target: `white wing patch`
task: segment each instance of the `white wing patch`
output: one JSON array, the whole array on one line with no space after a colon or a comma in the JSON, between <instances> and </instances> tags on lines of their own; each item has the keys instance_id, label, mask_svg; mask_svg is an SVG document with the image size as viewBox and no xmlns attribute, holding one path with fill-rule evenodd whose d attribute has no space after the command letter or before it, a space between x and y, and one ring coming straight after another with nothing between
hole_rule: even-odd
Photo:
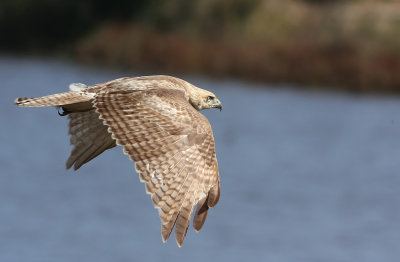
<instances>
[{"instance_id":1,"label":"white wing patch","mask_svg":"<svg viewBox=\"0 0 400 262\"><path fill-rule=\"evenodd\" d=\"M82 83L71 83L69 86L70 91L81 91L87 88L88 86Z\"/></svg>"}]
</instances>

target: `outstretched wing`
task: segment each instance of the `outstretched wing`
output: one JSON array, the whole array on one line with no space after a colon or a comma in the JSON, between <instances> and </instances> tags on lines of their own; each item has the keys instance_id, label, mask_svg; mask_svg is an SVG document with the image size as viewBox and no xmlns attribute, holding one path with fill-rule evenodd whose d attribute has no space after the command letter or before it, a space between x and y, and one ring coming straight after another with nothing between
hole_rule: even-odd
<instances>
[{"instance_id":1,"label":"outstretched wing","mask_svg":"<svg viewBox=\"0 0 400 262\"><path fill-rule=\"evenodd\" d=\"M136 163L136 169L140 176L140 180L146 184L146 192L151 195L154 205L158 209L162 224L162 233L163 241L167 240L175 224L176 226L175 237L179 247L183 243L194 207L199 202L194 221L195 230L200 230L206 218L208 208L214 206L219 200L219 183L218 166L215 154L214 140L210 124L207 119L190 105L182 91L167 89L134 90L120 89L108 89L98 93L94 100L94 106L112 134L118 145L122 145L125 153Z\"/></svg>"}]
</instances>

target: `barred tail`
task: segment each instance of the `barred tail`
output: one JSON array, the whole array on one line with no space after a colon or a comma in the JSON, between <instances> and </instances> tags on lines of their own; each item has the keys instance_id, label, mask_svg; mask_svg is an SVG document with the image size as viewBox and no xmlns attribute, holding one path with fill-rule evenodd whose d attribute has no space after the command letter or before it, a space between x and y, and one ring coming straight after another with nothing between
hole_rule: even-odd
<instances>
[{"instance_id":1,"label":"barred tail","mask_svg":"<svg viewBox=\"0 0 400 262\"><path fill-rule=\"evenodd\" d=\"M77 91L72 91L56 94L35 98L17 98L14 103L19 106L30 107L36 107L57 106L61 106L79 103L86 102L90 101L93 97L93 95Z\"/></svg>"}]
</instances>

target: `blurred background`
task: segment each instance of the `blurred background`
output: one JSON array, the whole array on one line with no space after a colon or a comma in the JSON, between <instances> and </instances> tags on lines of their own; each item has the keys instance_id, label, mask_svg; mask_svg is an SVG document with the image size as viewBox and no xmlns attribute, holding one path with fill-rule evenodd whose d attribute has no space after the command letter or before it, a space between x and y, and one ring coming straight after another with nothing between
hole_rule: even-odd
<instances>
[{"instance_id":1,"label":"blurred background","mask_svg":"<svg viewBox=\"0 0 400 262\"><path fill-rule=\"evenodd\" d=\"M277 83L295 83L299 86L310 86L318 88L331 87L361 92L372 91L381 93L398 92L400 80L398 72L400 67L400 5L399 1L381 0L231 0L227 1L207 0L202 1L172 0L116 0L111 3L107 1L79 0L64 1L54 0L1 0L0 5L0 50L38 54L58 54L84 63L101 64L135 69L141 68L174 72L199 73L217 76L232 76L239 78Z\"/></svg>"},{"instance_id":2,"label":"blurred background","mask_svg":"<svg viewBox=\"0 0 400 262\"><path fill-rule=\"evenodd\" d=\"M169 0L116 0L112 1L74 0L0 0L0 77L1 81L0 116L2 123L0 138L0 261L168 261L176 260L207 261L397 261L400 254L400 96L400 2L387 0L228 0ZM75 172L63 169L70 150L66 118L59 117L55 108L18 108L12 103L16 97L39 96L66 91L71 82L96 84L120 77L169 73L217 94L224 107L224 111L210 110L204 112L213 126L220 169L222 195L219 204L210 211L205 226L198 234L190 227L183 247L178 249L172 236L165 245L161 242L159 217L136 174L133 165L119 147L109 150Z\"/></svg>"}]
</instances>

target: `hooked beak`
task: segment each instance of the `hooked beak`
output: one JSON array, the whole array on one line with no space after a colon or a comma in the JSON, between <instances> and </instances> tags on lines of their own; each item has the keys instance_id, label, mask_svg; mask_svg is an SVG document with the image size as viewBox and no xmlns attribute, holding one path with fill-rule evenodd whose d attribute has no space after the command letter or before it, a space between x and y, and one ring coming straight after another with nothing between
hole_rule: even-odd
<instances>
[{"instance_id":1,"label":"hooked beak","mask_svg":"<svg viewBox=\"0 0 400 262\"><path fill-rule=\"evenodd\" d=\"M215 99L215 103L211 106L214 108L219 108L221 112L222 110L222 106L221 102L217 99Z\"/></svg>"}]
</instances>

